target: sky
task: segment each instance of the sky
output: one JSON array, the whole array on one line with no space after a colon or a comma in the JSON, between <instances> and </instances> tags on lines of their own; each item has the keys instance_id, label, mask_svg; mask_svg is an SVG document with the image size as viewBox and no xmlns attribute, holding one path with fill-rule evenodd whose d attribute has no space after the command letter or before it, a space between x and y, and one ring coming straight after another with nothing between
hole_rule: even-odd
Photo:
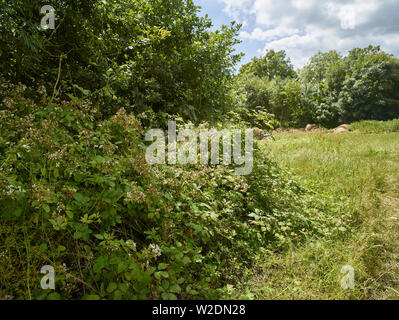
<instances>
[{"instance_id":1,"label":"sky","mask_svg":"<svg viewBox=\"0 0 399 320\"><path fill-rule=\"evenodd\" d=\"M319 51L325 52L331 50L336 50L343 54L356 47L366 47L370 45L380 45L384 51L399 56L399 0L193 0L197 5L202 7L200 15L208 14L212 20L215 28L219 28L223 24L229 24L234 20L243 25L240 35L241 44L237 46L236 51L246 53L240 64L248 63L254 56L261 56L268 50L285 50L296 68L301 68L308 62L311 57Z\"/></svg>"}]
</instances>

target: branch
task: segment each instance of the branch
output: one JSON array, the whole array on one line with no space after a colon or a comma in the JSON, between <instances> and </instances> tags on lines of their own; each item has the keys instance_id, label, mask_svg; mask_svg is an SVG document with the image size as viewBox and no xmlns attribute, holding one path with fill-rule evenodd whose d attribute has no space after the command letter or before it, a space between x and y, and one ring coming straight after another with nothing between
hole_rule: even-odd
<instances>
[{"instance_id":1,"label":"branch","mask_svg":"<svg viewBox=\"0 0 399 320\"><path fill-rule=\"evenodd\" d=\"M56 94L56 90L59 82L60 80L61 75L62 63L63 54L61 52L59 60L59 66L57 80L54 87L53 94L52 99L51 97L51 102L52 102Z\"/></svg>"}]
</instances>

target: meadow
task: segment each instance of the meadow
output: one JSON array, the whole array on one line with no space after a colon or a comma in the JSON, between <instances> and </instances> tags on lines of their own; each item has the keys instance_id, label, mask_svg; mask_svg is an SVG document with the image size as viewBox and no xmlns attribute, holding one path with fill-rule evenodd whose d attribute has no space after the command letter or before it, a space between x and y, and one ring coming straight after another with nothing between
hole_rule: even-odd
<instances>
[{"instance_id":1,"label":"meadow","mask_svg":"<svg viewBox=\"0 0 399 320\"><path fill-rule=\"evenodd\" d=\"M347 208L355 217L350 235L334 241L320 239L308 239L305 244L298 246L293 245L286 253L267 255L252 276L250 286L246 285L236 292L237 296L259 299L399 299L399 293L399 142L399 133L366 134L355 132L346 134L336 135L329 133L280 133L276 135L276 142L263 142L262 149L264 155L272 158L292 172L294 178L320 194L328 194L335 205L346 203ZM355 290L342 290L340 283L342 278L341 269L345 265L353 266L355 270Z\"/></svg>"}]
</instances>

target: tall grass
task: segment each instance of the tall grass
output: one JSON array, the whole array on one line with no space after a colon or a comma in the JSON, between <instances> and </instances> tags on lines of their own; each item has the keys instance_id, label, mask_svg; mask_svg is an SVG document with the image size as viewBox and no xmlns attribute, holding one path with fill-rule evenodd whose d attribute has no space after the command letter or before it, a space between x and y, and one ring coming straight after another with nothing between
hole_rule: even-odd
<instances>
[{"instance_id":1,"label":"tall grass","mask_svg":"<svg viewBox=\"0 0 399 320\"><path fill-rule=\"evenodd\" d=\"M373 121L375 120L357 122L352 124L350 129L353 131L357 131L363 133L388 133L399 132L399 119L395 119L397 120L385 121Z\"/></svg>"},{"instance_id":2,"label":"tall grass","mask_svg":"<svg viewBox=\"0 0 399 320\"><path fill-rule=\"evenodd\" d=\"M252 276L251 283L240 290L236 297L247 297L260 299L399 299L399 263L397 259L399 255L399 133L383 134L363 134L337 135L321 133L297 133L295 134L278 134L276 143L264 143L263 152L274 157L281 165L291 169L295 178L321 194L328 193L334 205L352 213L355 219L352 226L351 235L338 241L325 240L321 238L310 238L306 244L301 246L292 246L288 253L270 254L264 258L264 262ZM351 265L355 268L356 286L354 291L342 289L340 283L342 277L341 270L344 265Z\"/></svg>"}]
</instances>

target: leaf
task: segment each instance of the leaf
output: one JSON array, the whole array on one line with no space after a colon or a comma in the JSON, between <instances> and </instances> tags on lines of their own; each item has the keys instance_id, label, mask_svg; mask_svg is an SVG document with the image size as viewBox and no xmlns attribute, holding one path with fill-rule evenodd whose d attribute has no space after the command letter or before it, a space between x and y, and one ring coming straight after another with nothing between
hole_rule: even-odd
<instances>
[{"instance_id":1,"label":"leaf","mask_svg":"<svg viewBox=\"0 0 399 320\"><path fill-rule=\"evenodd\" d=\"M127 263L123 262L120 262L118 265L118 273L120 273L124 271L128 268Z\"/></svg>"},{"instance_id":2,"label":"leaf","mask_svg":"<svg viewBox=\"0 0 399 320\"><path fill-rule=\"evenodd\" d=\"M118 285L118 287L121 292L126 293L128 290L128 288L126 284L122 283Z\"/></svg>"},{"instance_id":3,"label":"leaf","mask_svg":"<svg viewBox=\"0 0 399 320\"><path fill-rule=\"evenodd\" d=\"M120 290L116 290L114 294L114 295L113 299L116 300L122 300L122 292Z\"/></svg>"},{"instance_id":4,"label":"leaf","mask_svg":"<svg viewBox=\"0 0 399 320\"><path fill-rule=\"evenodd\" d=\"M129 272L125 272L125 275L124 273L126 280L131 281L132 279L133 278L131 273Z\"/></svg>"},{"instance_id":5,"label":"leaf","mask_svg":"<svg viewBox=\"0 0 399 320\"><path fill-rule=\"evenodd\" d=\"M90 90L86 90L75 84L72 86L77 89L83 93L83 95L84 95L86 96L90 94Z\"/></svg>"},{"instance_id":6,"label":"leaf","mask_svg":"<svg viewBox=\"0 0 399 320\"><path fill-rule=\"evenodd\" d=\"M157 272L154 274L155 278L159 280L163 277L164 278L169 278L169 274L167 272L163 271L158 271L160 272Z\"/></svg>"},{"instance_id":7,"label":"leaf","mask_svg":"<svg viewBox=\"0 0 399 320\"><path fill-rule=\"evenodd\" d=\"M111 282L108 286L107 288L107 292L110 293L114 292L117 288L117 284L115 282Z\"/></svg>"},{"instance_id":8,"label":"leaf","mask_svg":"<svg viewBox=\"0 0 399 320\"><path fill-rule=\"evenodd\" d=\"M165 291L169 289L170 283L168 280L164 280L163 282L162 280L162 286L164 290L165 288Z\"/></svg>"},{"instance_id":9,"label":"leaf","mask_svg":"<svg viewBox=\"0 0 399 320\"><path fill-rule=\"evenodd\" d=\"M52 293L51 293L47 296L47 300L61 300L61 296L58 293L54 292Z\"/></svg>"},{"instance_id":10,"label":"leaf","mask_svg":"<svg viewBox=\"0 0 399 320\"><path fill-rule=\"evenodd\" d=\"M49 208L48 204L44 204L46 203L42 204L42 207L45 212L48 213L50 212L50 206Z\"/></svg>"},{"instance_id":11,"label":"leaf","mask_svg":"<svg viewBox=\"0 0 399 320\"><path fill-rule=\"evenodd\" d=\"M75 193L74 196L73 196L76 201L81 204L85 204L90 201L90 198L81 193Z\"/></svg>"},{"instance_id":12,"label":"leaf","mask_svg":"<svg viewBox=\"0 0 399 320\"><path fill-rule=\"evenodd\" d=\"M160 263L158 266L158 270L164 270L168 268L169 264L167 263Z\"/></svg>"},{"instance_id":13,"label":"leaf","mask_svg":"<svg viewBox=\"0 0 399 320\"><path fill-rule=\"evenodd\" d=\"M162 295L162 299L165 300L178 300L176 296L172 293L163 293Z\"/></svg>"},{"instance_id":14,"label":"leaf","mask_svg":"<svg viewBox=\"0 0 399 320\"><path fill-rule=\"evenodd\" d=\"M181 287L177 284L173 284L175 285L172 285L169 289L170 292L175 293L181 293Z\"/></svg>"}]
</instances>

